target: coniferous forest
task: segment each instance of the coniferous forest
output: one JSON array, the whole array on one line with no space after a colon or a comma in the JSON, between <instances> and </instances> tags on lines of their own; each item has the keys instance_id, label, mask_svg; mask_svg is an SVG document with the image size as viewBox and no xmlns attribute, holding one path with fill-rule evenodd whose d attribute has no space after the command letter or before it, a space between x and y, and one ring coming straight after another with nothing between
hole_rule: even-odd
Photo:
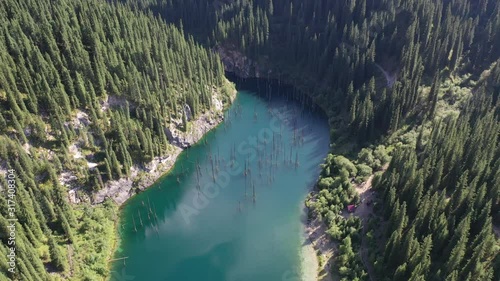
<instances>
[{"instance_id":1,"label":"coniferous forest","mask_svg":"<svg viewBox=\"0 0 500 281\"><path fill-rule=\"evenodd\" d=\"M145 164L157 157L171 154L171 146L163 128L174 122L187 127L186 105L197 116L212 108L212 94L219 91L226 98L231 90L224 76L224 61L230 51L251 61L252 76L276 79L294 86L299 94L308 95L326 112L331 128L331 152L325 160L315 191L307 201L311 217L319 218L327 225L329 237L337 244L333 270L339 280L485 281L500 280L500 128L500 5L496 0L111 0L14 1L3 0L0 6L0 170L14 169L17 174L17 224L18 272L12 275L3 259L0 263L0 280L100 280L109 277L108 262L114 247L117 206L109 200L95 206L92 202L68 203L68 188L60 182L61 175L71 172L76 178L83 194L91 194L103 188L106 182L128 176L132 166ZM372 182L372 213L367 219L345 214L347 205L363 203L355 187L368 180ZM8 255L8 209L0 208L0 253ZM97 164L92 168L72 154L75 144ZM3 188L0 206L8 206L7 191ZM0 177L1 185L8 186L7 177Z\"/></svg>"},{"instance_id":2,"label":"coniferous forest","mask_svg":"<svg viewBox=\"0 0 500 281\"><path fill-rule=\"evenodd\" d=\"M218 56L204 48L181 30L152 15L135 11L123 5L111 5L102 1L1 1L0 6L0 61L2 66L0 72L0 157L2 170L14 169L17 177L17 235L18 273L8 274L6 260L2 259L0 279L13 278L17 280L53 280L53 273L58 273L59 279L97 280L110 274L107 263L113 247L116 207L109 202L98 208L91 207L86 203L72 206L68 201L68 189L60 183L61 174L70 172L76 177L82 193L91 193L102 188L107 181L128 176L132 165L149 162L156 156L169 154L169 144L163 128L174 120L186 120L184 105L189 105L194 116L210 108L212 89L222 89L225 84L223 66ZM7 196L1 196L0 226L3 242L0 247L3 257L8 254L7 234L8 230ZM74 157L71 147L77 144L84 155L93 155L93 162L97 167L88 167L85 158ZM2 186L7 186L6 177L1 177Z\"/></svg>"}]
</instances>

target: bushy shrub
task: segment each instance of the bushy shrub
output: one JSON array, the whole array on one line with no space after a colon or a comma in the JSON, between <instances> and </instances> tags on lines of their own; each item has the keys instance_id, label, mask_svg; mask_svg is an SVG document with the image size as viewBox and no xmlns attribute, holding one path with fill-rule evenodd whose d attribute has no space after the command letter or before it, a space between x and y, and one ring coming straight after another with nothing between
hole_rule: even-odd
<instances>
[{"instance_id":1,"label":"bushy shrub","mask_svg":"<svg viewBox=\"0 0 500 281\"><path fill-rule=\"evenodd\" d=\"M350 160L343 156L335 156L333 160L333 162L336 168L336 170L340 172L343 169L345 169L349 174L352 177L356 176L357 172L357 170L355 166Z\"/></svg>"},{"instance_id":2,"label":"bushy shrub","mask_svg":"<svg viewBox=\"0 0 500 281\"><path fill-rule=\"evenodd\" d=\"M379 170L382 166L390 161L390 157L388 154L384 145L380 145L374 150L373 154L377 161L378 160L380 163L380 167L372 167Z\"/></svg>"},{"instance_id":3,"label":"bushy shrub","mask_svg":"<svg viewBox=\"0 0 500 281\"><path fill-rule=\"evenodd\" d=\"M363 163L371 167L373 167L375 164L375 160L376 160L373 154L372 155L372 150L368 148L363 148L358 154L358 161L361 163Z\"/></svg>"},{"instance_id":4,"label":"bushy shrub","mask_svg":"<svg viewBox=\"0 0 500 281\"><path fill-rule=\"evenodd\" d=\"M358 183L361 182L365 181L368 177L372 175L373 171L371 167L365 164L360 164L356 165L358 172L356 180Z\"/></svg>"},{"instance_id":5,"label":"bushy shrub","mask_svg":"<svg viewBox=\"0 0 500 281\"><path fill-rule=\"evenodd\" d=\"M322 178L318 183L319 190L320 189L326 189L330 188L333 184L334 182L333 178L329 177L325 177L327 178Z\"/></svg>"}]
</instances>

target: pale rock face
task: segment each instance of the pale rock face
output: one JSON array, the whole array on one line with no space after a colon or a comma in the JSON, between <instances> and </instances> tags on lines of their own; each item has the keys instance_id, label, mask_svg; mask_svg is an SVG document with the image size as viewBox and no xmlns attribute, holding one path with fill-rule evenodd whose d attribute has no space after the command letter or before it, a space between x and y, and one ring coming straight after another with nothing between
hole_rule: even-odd
<instances>
[{"instance_id":1,"label":"pale rock face","mask_svg":"<svg viewBox=\"0 0 500 281\"><path fill-rule=\"evenodd\" d=\"M74 204L77 204L81 202L81 201L76 194L76 189L71 189L71 191L70 189L68 193L69 195L69 201Z\"/></svg>"},{"instance_id":2,"label":"pale rock face","mask_svg":"<svg viewBox=\"0 0 500 281\"><path fill-rule=\"evenodd\" d=\"M130 177L107 182L102 190L99 190L93 197L93 204L99 204L109 198L120 205L136 193L143 190L152 184L162 175L173 166L177 157L183 149L187 148L194 144L203 137L203 135L212 129L223 120L224 116L223 111L224 105L219 93L215 91L212 94L212 110L206 112L194 118L190 107L185 104L184 109L189 121L188 131L184 132L179 129L182 123L180 120L172 120L171 124L165 128L165 133L169 142L173 145L173 149L168 156L155 157L153 161L142 167L134 166L131 169ZM230 98L234 99L236 95L236 90Z\"/></svg>"},{"instance_id":3,"label":"pale rock face","mask_svg":"<svg viewBox=\"0 0 500 281\"><path fill-rule=\"evenodd\" d=\"M176 126L165 127L165 131L167 138L171 144L180 148L184 149L189 147L190 143L182 136L182 132L175 127Z\"/></svg>"},{"instance_id":4,"label":"pale rock face","mask_svg":"<svg viewBox=\"0 0 500 281\"><path fill-rule=\"evenodd\" d=\"M187 121L191 121L192 119L192 112L190 106L187 104L185 104L184 107L184 113L186 116Z\"/></svg>"},{"instance_id":5,"label":"pale rock face","mask_svg":"<svg viewBox=\"0 0 500 281\"><path fill-rule=\"evenodd\" d=\"M105 99L101 101L101 111L105 111L109 109L110 108L117 108L121 107L124 108L128 105L130 110L134 110L137 108L137 104L133 102L128 101L125 97L112 95L108 95Z\"/></svg>"},{"instance_id":6,"label":"pale rock face","mask_svg":"<svg viewBox=\"0 0 500 281\"><path fill-rule=\"evenodd\" d=\"M76 117L77 122L82 125L85 126L89 126L91 123L87 114L81 111L78 111Z\"/></svg>"},{"instance_id":7,"label":"pale rock face","mask_svg":"<svg viewBox=\"0 0 500 281\"><path fill-rule=\"evenodd\" d=\"M179 129L181 122L177 122L173 121L170 126L165 128L165 133L170 143L182 149L186 149L195 143L207 132L213 128L217 124L223 120L223 103L218 93L214 92L212 95L212 102L213 110L204 113L193 120L190 107L186 104L184 108L187 119L191 122L188 131L185 132Z\"/></svg>"},{"instance_id":8,"label":"pale rock face","mask_svg":"<svg viewBox=\"0 0 500 281\"><path fill-rule=\"evenodd\" d=\"M271 73L272 71L261 66L234 48L235 47L231 48L231 46L217 46L214 50L218 53L224 65L225 71L234 73L240 77L244 78L257 77L263 77Z\"/></svg>"},{"instance_id":9,"label":"pale rock face","mask_svg":"<svg viewBox=\"0 0 500 281\"><path fill-rule=\"evenodd\" d=\"M119 205L121 205L129 198L137 192L136 188L141 191L152 184L163 174L173 166L177 157L182 150L180 148L176 147L170 156L156 157L144 167L133 166L131 169L130 177L111 181L106 183L106 187L94 194L93 203L98 204L103 202L109 197ZM141 171L147 172L146 177L142 178L139 178L139 172Z\"/></svg>"},{"instance_id":10,"label":"pale rock face","mask_svg":"<svg viewBox=\"0 0 500 281\"><path fill-rule=\"evenodd\" d=\"M215 110L218 111L222 111L223 109L223 103L221 99L215 94L213 94L212 97L212 104Z\"/></svg>"},{"instance_id":11,"label":"pale rock face","mask_svg":"<svg viewBox=\"0 0 500 281\"><path fill-rule=\"evenodd\" d=\"M64 125L66 127L70 127L77 130L81 129L90 125L91 123L88 114L87 114L84 112L78 110L75 117L70 121L69 122L65 122Z\"/></svg>"},{"instance_id":12,"label":"pale rock face","mask_svg":"<svg viewBox=\"0 0 500 281\"><path fill-rule=\"evenodd\" d=\"M30 155L31 155L30 148L31 150L31 145L28 143L24 143L26 144L22 144L24 145L22 146L26 153Z\"/></svg>"},{"instance_id":13,"label":"pale rock face","mask_svg":"<svg viewBox=\"0 0 500 281\"><path fill-rule=\"evenodd\" d=\"M70 154L74 156L73 157L74 159L78 159L83 158L83 156L80 149L79 144L75 143L72 143L68 148Z\"/></svg>"},{"instance_id":14,"label":"pale rock face","mask_svg":"<svg viewBox=\"0 0 500 281\"><path fill-rule=\"evenodd\" d=\"M82 187L76 185L77 177L70 171L65 171L59 175L59 183L64 186L68 188L68 198L69 202L73 204L77 204L81 202L80 198L78 198L76 191Z\"/></svg>"}]
</instances>

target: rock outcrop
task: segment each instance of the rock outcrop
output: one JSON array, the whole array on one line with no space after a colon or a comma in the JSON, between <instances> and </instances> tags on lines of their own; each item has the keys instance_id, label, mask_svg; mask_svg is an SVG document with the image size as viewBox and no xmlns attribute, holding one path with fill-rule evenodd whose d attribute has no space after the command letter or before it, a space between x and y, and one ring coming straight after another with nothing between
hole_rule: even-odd
<instances>
[{"instance_id":1,"label":"rock outcrop","mask_svg":"<svg viewBox=\"0 0 500 281\"><path fill-rule=\"evenodd\" d=\"M182 121L178 120L172 122L169 127L165 128L165 132L169 141L172 145L172 150L168 156L160 157L155 157L153 161L142 167L136 165L131 168L131 172L129 177L107 182L103 189L94 194L93 203L96 204L101 203L108 198L113 199L118 205L122 205L128 198L152 185L155 181L172 168L179 154L185 149L191 146L201 139L205 133L216 127L224 118L223 109L224 111L222 100L218 93L214 91L212 95L212 101L213 109L204 113L190 121L185 132L179 129ZM235 98L236 90L231 97L231 101Z\"/></svg>"},{"instance_id":2,"label":"rock outcrop","mask_svg":"<svg viewBox=\"0 0 500 281\"><path fill-rule=\"evenodd\" d=\"M129 178L122 178L118 180L108 181L103 189L94 194L93 203L97 204L101 203L110 197L117 205L121 205L129 198L138 192L142 191L154 183L161 176L172 168L178 155L179 155L182 149L175 147L169 156L161 157L156 157L144 167L139 167L135 166L131 168L131 172Z\"/></svg>"},{"instance_id":3,"label":"rock outcrop","mask_svg":"<svg viewBox=\"0 0 500 281\"><path fill-rule=\"evenodd\" d=\"M233 73L238 76L242 78L264 77L273 72L262 65L256 62L246 56L235 48L230 46L224 46L218 45L214 49L219 55L225 67L225 71Z\"/></svg>"},{"instance_id":4,"label":"rock outcrop","mask_svg":"<svg viewBox=\"0 0 500 281\"><path fill-rule=\"evenodd\" d=\"M170 143L182 149L188 148L195 143L205 134L223 120L223 112L218 112L220 113L204 114L200 116L191 122L185 132L179 129L180 128L176 124L172 124L165 129L166 136Z\"/></svg>"}]
</instances>

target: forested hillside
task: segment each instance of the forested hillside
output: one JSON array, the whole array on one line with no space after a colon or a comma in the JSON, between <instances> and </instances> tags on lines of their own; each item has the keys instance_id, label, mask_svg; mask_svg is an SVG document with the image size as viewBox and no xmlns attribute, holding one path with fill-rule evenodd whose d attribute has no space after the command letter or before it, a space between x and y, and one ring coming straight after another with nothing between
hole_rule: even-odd
<instances>
[{"instance_id":1,"label":"forested hillside","mask_svg":"<svg viewBox=\"0 0 500 281\"><path fill-rule=\"evenodd\" d=\"M219 56L208 50L233 51L252 60L263 75L290 83L302 92L311 96L327 111L332 127L332 151L325 161L315 194L308 203L313 213L325 221L329 234L339 245L334 271L343 280L500 280L499 242L492 229L500 224L500 101L500 4L495 0L105 0L24 1L3 0L0 4L0 165L3 172L13 168L17 176L17 199L19 271L14 277L20 280L47 280L71 277L76 280L92 280L109 275L106 263L114 235L113 223L116 207L109 202L97 208L82 204L75 207L67 202L67 188L60 183L60 174L69 173L77 178L84 195L101 188L110 180L127 176L132 165L148 163L155 156L169 154L169 145L163 129L172 122L186 128L188 106L194 117L211 107L211 91L226 92L223 66ZM358 217L345 215L346 205L361 203L355 187L372 176L376 193L372 215L367 226ZM7 255L7 213L3 208L0 212L1 253ZM0 280L5 279L8 266L1 260ZM361 258L362 244L368 244L368 260ZM75 157L75 146L85 157Z\"/></svg>"},{"instance_id":2,"label":"forested hillside","mask_svg":"<svg viewBox=\"0 0 500 281\"><path fill-rule=\"evenodd\" d=\"M123 0L135 9L151 11L191 32L197 40L222 52L236 51L256 62L256 74L290 82L304 93L312 95L331 117L333 150L326 160L316 194L308 200L310 208L326 220L332 238L340 243L335 272L344 280L367 280L369 272L372 280L499 280L499 244L492 231L492 222L499 223L499 121L500 5L494 0L384 0L378 1L356 0L266 0L204 1L151 0L147 1ZM378 195L369 229L355 216L342 216L347 204L358 204L360 199L354 188L374 173ZM361 240L370 243L369 262L361 258ZM390 158L394 156L387 171L383 173Z\"/></svg>"},{"instance_id":3,"label":"forested hillside","mask_svg":"<svg viewBox=\"0 0 500 281\"><path fill-rule=\"evenodd\" d=\"M374 229L372 233L383 232L382 236L387 242L385 247L377 247L376 239L372 241L375 251L372 257L376 260L378 275L385 280L498 280L500 276L500 267L499 246L492 228L492 213L498 225L500 206L500 148L498 141L500 129L498 100L494 100L487 92L487 85L479 88L458 118L447 118L433 122L428 133L420 133L415 147L398 150L394 155L388 169L378 181L376 186L381 192L380 196L384 204L380 214L387 222L382 229ZM496 77L488 81L497 85L500 81L498 76L500 68L496 67L494 71Z\"/></svg>"},{"instance_id":4,"label":"forested hillside","mask_svg":"<svg viewBox=\"0 0 500 281\"><path fill-rule=\"evenodd\" d=\"M7 198L15 202L17 270L13 275L3 257L0 263L0 281L11 277L15 280L99 280L109 275L108 262L114 243L114 224L116 208L111 201L96 207L88 207L91 192L102 188L107 181L129 175L131 166L147 163L155 156L168 155L170 146L163 128L172 122L184 128L187 121L210 109L213 91L222 93L226 84L222 64L217 55L203 48L181 30L149 14L132 11L129 7L98 0L84 1L22 1L6 0L0 2L0 163L2 192L0 199L0 253L5 257L8 252L11 217L7 208ZM85 203L71 205L68 201L68 190L63 175L71 177ZM15 177L16 197L7 197L7 174Z\"/></svg>"},{"instance_id":5,"label":"forested hillside","mask_svg":"<svg viewBox=\"0 0 500 281\"><path fill-rule=\"evenodd\" d=\"M225 48L235 48L272 70L272 77L292 82L303 91L314 94L322 104L326 104L332 115L342 114L350 126L350 132L358 137L360 142L366 142L388 131L394 131L401 127L408 116L434 113L432 109L434 97L419 95L419 86L430 83L439 71L445 70L445 74L468 73L478 75L500 56L500 7L496 1L446 0L435 1L395 0L370 1L362 0L301 1L297 0L188 0L124 0L137 10L148 9L174 23L180 24L195 35L198 40L210 46L221 45ZM379 86L390 85L385 91Z\"/></svg>"}]
</instances>

